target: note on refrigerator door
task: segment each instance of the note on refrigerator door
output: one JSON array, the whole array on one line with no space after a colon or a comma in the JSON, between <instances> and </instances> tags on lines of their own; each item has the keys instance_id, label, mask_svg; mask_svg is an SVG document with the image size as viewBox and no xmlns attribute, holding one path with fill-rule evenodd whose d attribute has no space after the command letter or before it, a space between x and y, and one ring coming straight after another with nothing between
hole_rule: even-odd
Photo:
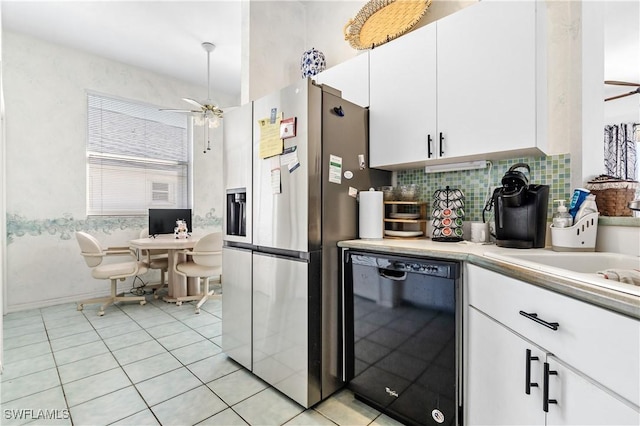
<instances>
[{"instance_id":1,"label":"note on refrigerator door","mask_svg":"<svg viewBox=\"0 0 640 426\"><path fill-rule=\"evenodd\" d=\"M282 112L279 117L278 116L273 124L269 118L267 118L258 120L259 130L260 128L259 153L259 157L263 159L281 154L283 150L283 141L280 137L280 121L282 117Z\"/></svg>"},{"instance_id":2,"label":"note on refrigerator door","mask_svg":"<svg viewBox=\"0 0 640 426\"><path fill-rule=\"evenodd\" d=\"M329 168L329 182L339 184L341 184L342 174L342 158L334 155L330 155Z\"/></svg>"},{"instance_id":3,"label":"note on refrigerator door","mask_svg":"<svg viewBox=\"0 0 640 426\"><path fill-rule=\"evenodd\" d=\"M281 174L280 163L278 157L274 157L270 160L271 162L271 171L270 175L271 181L272 194L281 194Z\"/></svg>"},{"instance_id":4,"label":"note on refrigerator door","mask_svg":"<svg viewBox=\"0 0 640 426\"><path fill-rule=\"evenodd\" d=\"M300 165L297 153L297 147L293 146L285 149L280 157L280 164L287 167L290 173L297 169Z\"/></svg>"}]
</instances>

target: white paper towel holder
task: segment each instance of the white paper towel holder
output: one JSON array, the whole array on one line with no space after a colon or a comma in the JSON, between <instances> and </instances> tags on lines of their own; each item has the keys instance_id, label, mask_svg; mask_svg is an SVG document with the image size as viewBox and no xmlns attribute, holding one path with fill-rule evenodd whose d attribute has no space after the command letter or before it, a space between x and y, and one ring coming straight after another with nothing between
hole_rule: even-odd
<instances>
[{"instance_id":1,"label":"white paper towel holder","mask_svg":"<svg viewBox=\"0 0 640 426\"><path fill-rule=\"evenodd\" d=\"M383 193L372 188L367 191L361 191L359 194L360 209L359 207L359 239L369 239L367 240L384 239L384 212Z\"/></svg>"}]
</instances>

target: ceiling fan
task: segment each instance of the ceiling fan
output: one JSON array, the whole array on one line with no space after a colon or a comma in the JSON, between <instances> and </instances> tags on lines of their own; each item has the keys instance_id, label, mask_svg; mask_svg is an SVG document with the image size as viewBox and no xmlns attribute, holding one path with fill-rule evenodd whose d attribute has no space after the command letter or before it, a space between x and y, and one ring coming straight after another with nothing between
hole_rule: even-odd
<instances>
[{"instance_id":1,"label":"ceiling fan","mask_svg":"<svg viewBox=\"0 0 640 426\"><path fill-rule=\"evenodd\" d=\"M608 101L629 96L635 94L640 94L640 84L620 81L614 81L608 80L604 83L608 85L612 85L627 86L636 87L636 89L630 92L623 94L607 98L605 98L605 102Z\"/></svg>"},{"instance_id":2,"label":"ceiling fan","mask_svg":"<svg viewBox=\"0 0 640 426\"><path fill-rule=\"evenodd\" d=\"M210 55L216 46L212 43L204 41L201 45L207 55L207 99L203 101L199 101L189 98L183 98L184 101L189 103L198 109L187 110L185 109L161 109L165 111L187 113L191 114L194 118L196 123L204 126L205 138L207 144L203 151L205 153L209 150L211 150L210 145L209 128L214 128L218 127L223 116L223 111L220 107L216 106L211 99L210 68Z\"/></svg>"}]
</instances>

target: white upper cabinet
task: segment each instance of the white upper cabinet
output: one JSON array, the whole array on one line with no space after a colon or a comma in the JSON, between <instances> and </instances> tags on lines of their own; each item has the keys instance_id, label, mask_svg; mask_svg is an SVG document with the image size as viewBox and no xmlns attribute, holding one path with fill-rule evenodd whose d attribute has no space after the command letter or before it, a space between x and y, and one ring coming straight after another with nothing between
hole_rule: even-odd
<instances>
[{"instance_id":1,"label":"white upper cabinet","mask_svg":"<svg viewBox=\"0 0 640 426\"><path fill-rule=\"evenodd\" d=\"M370 167L382 167L420 162L428 159L428 151L435 152L436 112L436 26L432 24L413 31L389 43L377 47L370 51Z\"/></svg>"},{"instance_id":2,"label":"white upper cabinet","mask_svg":"<svg viewBox=\"0 0 640 426\"><path fill-rule=\"evenodd\" d=\"M370 147L371 167L398 169L469 160L507 158L520 155L543 155L546 148L546 65L545 60L544 3L528 2L482 1L405 35L370 52Z\"/></svg>"},{"instance_id":3,"label":"white upper cabinet","mask_svg":"<svg viewBox=\"0 0 640 426\"><path fill-rule=\"evenodd\" d=\"M438 128L445 136L444 156L451 157L482 155L491 158L529 154L543 154L538 150L546 140L546 134L539 134L545 127L546 90L545 71L543 34L539 34L544 23L544 16L537 16L537 8L544 9L546 4L532 1L484 1L444 18L437 23L438 35Z\"/></svg>"},{"instance_id":4,"label":"white upper cabinet","mask_svg":"<svg viewBox=\"0 0 640 426\"><path fill-rule=\"evenodd\" d=\"M366 51L348 60L330 68L320 73L313 77L314 81L320 84L325 84L341 91L342 93L342 98L360 106L365 107L369 107L369 52Z\"/></svg>"}]
</instances>

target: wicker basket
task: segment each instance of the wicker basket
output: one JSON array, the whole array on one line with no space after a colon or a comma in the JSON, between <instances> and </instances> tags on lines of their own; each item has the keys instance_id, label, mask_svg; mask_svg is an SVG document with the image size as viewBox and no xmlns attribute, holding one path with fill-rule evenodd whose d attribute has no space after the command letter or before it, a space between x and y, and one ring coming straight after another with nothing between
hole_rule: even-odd
<instances>
[{"instance_id":1,"label":"wicker basket","mask_svg":"<svg viewBox=\"0 0 640 426\"><path fill-rule=\"evenodd\" d=\"M596 202L600 215L605 216L633 216L633 211L628 207L630 202L634 200L636 192L639 186L638 182L609 179L607 180L598 180L590 181L586 186L596 197Z\"/></svg>"},{"instance_id":2,"label":"wicker basket","mask_svg":"<svg viewBox=\"0 0 640 426\"><path fill-rule=\"evenodd\" d=\"M431 0L370 0L359 12L354 19L349 20L344 29L345 40L349 41L351 46L360 50L373 48L396 38L408 31L418 23L431 4Z\"/></svg>"}]
</instances>

